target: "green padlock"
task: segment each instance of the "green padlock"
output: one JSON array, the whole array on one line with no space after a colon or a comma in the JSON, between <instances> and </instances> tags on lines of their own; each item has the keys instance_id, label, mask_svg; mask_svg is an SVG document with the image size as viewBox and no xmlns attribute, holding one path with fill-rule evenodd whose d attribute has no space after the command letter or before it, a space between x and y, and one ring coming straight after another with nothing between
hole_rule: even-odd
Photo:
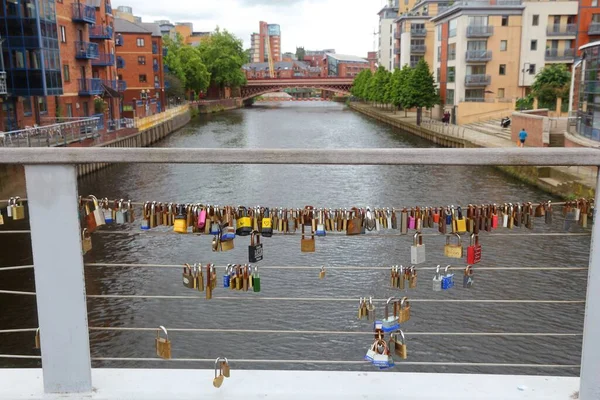
<instances>
[{"instance_id":1,"label":"green padlock","mask_svg":"<svg viewBox=\"0 0 600 400\"><path fill-rule=\"evenodd\" d=\"M254 268L254 272L252 278L253 291L256 292L260 292L260 277L258 271L258 267L255 266Z\"/></svg>"}]
</instances>

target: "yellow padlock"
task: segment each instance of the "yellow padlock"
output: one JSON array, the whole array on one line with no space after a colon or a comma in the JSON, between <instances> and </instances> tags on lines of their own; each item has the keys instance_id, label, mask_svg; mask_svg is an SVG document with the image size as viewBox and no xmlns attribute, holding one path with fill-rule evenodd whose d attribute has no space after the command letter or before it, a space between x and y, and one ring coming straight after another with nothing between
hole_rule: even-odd
<instances>
[{"instance_id":1,"label":"yellow padlock","mask_svg":"<svg viewBox=\"0 0 600 400\"><path fill-rule=\"evenodd\" d=\"M177 207L177 211L178 211L174 221L174 232L185 234L187 233L187 217L185 213L184 214L185 209L185 205L178 205Z\"/></svg>"}]
</instances>

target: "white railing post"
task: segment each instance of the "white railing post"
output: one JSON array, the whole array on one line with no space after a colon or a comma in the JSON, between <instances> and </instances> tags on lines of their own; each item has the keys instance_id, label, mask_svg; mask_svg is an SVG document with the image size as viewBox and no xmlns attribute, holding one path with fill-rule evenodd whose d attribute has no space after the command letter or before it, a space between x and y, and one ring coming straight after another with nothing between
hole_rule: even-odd
<instances>
[{"instance_id":1,"label":"white railing post","mask_svg":"<svg viewBox=\"0 0 600 400\"><path fill-rule=\"evenodd\" d=\"M595 400L600 399L600 343L598 339L600 336L600 308L598 304L600 303L600 223L598 210L596 207L595 211L590 250L590 257L584 323L581 366L580 377L580 389L579 400ZM598 174L596 189L596 194L595 203L597 208L600 200L600 174Z\"/></svg>"},{"instance_id":2,"label":"white railing post","mask_svg":"<svg viewBox=\"0 0 600 400\"><path fill-rule=\"evenodd\" d=\"M41 349L44 387L45 393L79 393L91 391L91 365L84 274L77 200L77 178L75 165L26 165L25 170L35 277L38 316L41 340Z\"/></svg>"}]
</instances>

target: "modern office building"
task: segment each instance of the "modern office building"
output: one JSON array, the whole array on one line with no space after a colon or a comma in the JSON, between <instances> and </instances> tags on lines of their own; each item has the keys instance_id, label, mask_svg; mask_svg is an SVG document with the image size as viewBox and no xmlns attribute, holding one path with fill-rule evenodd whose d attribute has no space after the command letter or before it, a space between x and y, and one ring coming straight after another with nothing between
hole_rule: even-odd
<instances>
[{"instance_id":1,"label":"modern office building","mask_svg":"<svg viewBox=\"0 0 600 400\"><path fill-rule=\"evenodd\" d=\"M267 22L261 21L259 24L259 29L258 33L253 33L251 36L250 59L254 62L269 62L268 57L269 51L273 62L281 61L281 30L279 25L275 24L268 24Z\"/></svg>"},{"instance_id":2,"label":"modern office building","mask_svg":"<svg viewBox=\"0 0 600 400\"><path fill-rule=\"evenodd\" d=\"M327 77L354 77L360 73L363 69L370 69L370 63L366 59L355 56L349 55L334 54L326 53L323 68L323 75Z\"/></svg>"},{"instance_id":3,"label":"modern office building","mask_svg":"<svg viewBox=\"0 0 600 400\"><path fill-rule=\"evenodd\" d=\"M583 59L576 66L573 76L578 90L575 91L576 95L572 99L573 109L576 113L576 133L594 141L600 141L600 41L596 41L582 46L578 49Z\"/></svg>"},{"instance_id":4,"label":"modern office building","mask_svg":"<svg viewBox=\"0 0 600 400\"><path fill-rule=\"evenodd\" d=\"M378 57L377 61L380 66L382 66L391 71L394 67L394 56L393 52L394 44L394 20L398 14L398 0L389 0L387 5L380 10L378 14L379 16L378 41Z\"/></svg>"}]
</instances>

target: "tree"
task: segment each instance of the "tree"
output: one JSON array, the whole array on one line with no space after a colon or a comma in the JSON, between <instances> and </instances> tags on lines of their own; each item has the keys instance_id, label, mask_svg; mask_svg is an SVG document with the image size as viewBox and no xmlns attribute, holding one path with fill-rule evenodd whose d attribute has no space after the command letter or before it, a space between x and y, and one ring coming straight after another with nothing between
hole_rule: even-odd
<instances>
[{"instance_id":1,"label":"tree","mask_svg":"<svg viewBox=\"0 0 600 400\"><path fill-rule=\"evenodd\" d=\"M246 78L242 68L246 61L246 56L243 49L243 42L226 30L221 31L218 27L213 34L203 43L198 48L201 59L205 65L210 75L210 83L222 89L226 86L234 88L246 84Z\"/></svg>"},{"instance_id":2,"label":"tree","mask_svg":"<svg viewBox=\"0 0 600 400\"><path fill-rule=\"evenodd\" d=\"M385 98L386 86L389 79L388 77L389 73L383 66L380 66L374 74L369 86L369 92L370 100L376 103L384 103Z\"/></svg>"},{"instance_id":3,"label":"tree","mask_svg":"<svg viewBox=\"0 0 600 400\"><path fill-rule=\"evenodd\" d=\"M545 67L537 74L531 87L533 96L538 98L539 103L542 108L552 108L556 105L556 101L559 97L568 102L571 78L571 75L565 64L552 64Z\"/></svg>"},{"instance_id":4,"label":"tree","mask_svg":"<svg viewBox=\"0 0 600 400\"><path fill-rule=\"evenodd\" d=\"M401 105L405 112L405 117L407 117L407 113L408 109L412 106L413 101L411 97L411 91L409 86L409 82L411 81L413 73L413 68L410 68L406 63L399 73L397 91L397 97L399 105Z\"/></svg>"},{"instance_id":5,"label":"tree","mask_svg":"<svg viewBox=\"0 0 600 400\"><path fill-rule=\"evenodd\" d=\"M199 49L197 47L189 46L185 46L180 49L182 63L182 69L186 78L186 82L185 86L187 90L192 90L197 93L206 91L210 83L211 75L202 61Z\"/></svg>"},{"instance_id":6,"label":"tree","mask_svg":"<svg viewBox=\"0 0 600 400\"><path fill-rule=\"evenodd\" d=\"M430 71L427 62L423 59L421 59L413 70L409 82L408 87L409 107L417 107L417 125L420 125L422 116L422 108L424 107L429 109L439 103L439 97L435 85L435 81L433 75Z\"/></svg>"},{"instance_id":7,"label":"tree","mask_svg":"<svg viewBox=\"0 0 600 400\"><path fill-rule=\"evenodd\" d=\"M303 61L306 53L304 47L296 47L296 56L298 61Z\"/></svg>"},{"instance_id":8,"label":"tree","mask_svg":"<svg viewBox=\"0 0 600 400\"><path fill-rule=\"evenodd\" d=\"M351 92L353 96L357 97L362 100L367 100L367 89L372 76L371 70L365 69L358 74L355 78Z\"/></svg>"},{"instance_id":9,"label":"tree","mask_svg":"<svg viewBox=\"0 0 600 400\"><path fill-rule=\"evenodd\" d=\"M168 98L175 98L179 97L181 98L185 98L185 88L183 84L180 79L171 73L167 73L165 76L165 93Z\"/></svg>"},{"instance_id":10,"label":"tree","mask_svg":"<svg viewBox=\"0 0 600 400\"><path fill-rule=\"evenodd\" d=\"M163 45L167 50L167 54L164 59L164 63L167 67L170 74L178 78L181 82L184 87L186 84L186 76L183 70L181 56L181 50L185 45L183 41L183 38L178 32L174 40L167 35L163 36Z\"/></svg>"}]
</instances>

